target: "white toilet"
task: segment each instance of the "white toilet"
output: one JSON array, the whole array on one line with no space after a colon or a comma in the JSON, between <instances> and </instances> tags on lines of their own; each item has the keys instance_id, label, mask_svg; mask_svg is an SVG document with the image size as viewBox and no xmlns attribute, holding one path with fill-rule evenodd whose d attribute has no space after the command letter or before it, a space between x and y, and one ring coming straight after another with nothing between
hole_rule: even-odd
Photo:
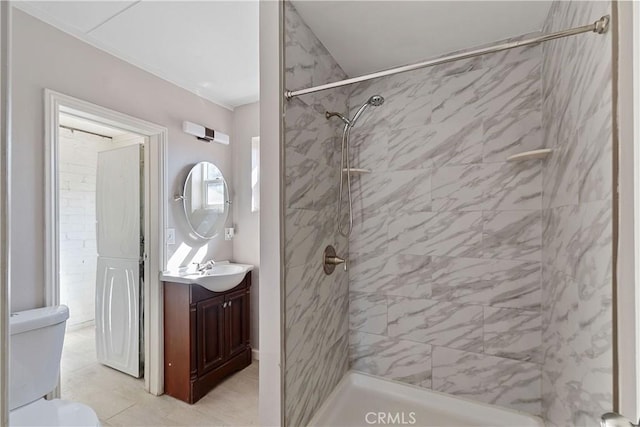
<instances>
[{"instance_id":1,"label":"white toilet","mask_svg":"<svg viewBox=\"0 0 640 427\"><path fill-rule=\"evenodd\" d=\"M10 426L100 426L99 420L95 412L88 405L57 399L45 400L44 396L53 391L58 383L60 363L65 332L65 327L69 312L67 306L56 306L13 313L10 320L10 354L9 371L10 381L9 390Z\"/></svg>"}]
</instances>

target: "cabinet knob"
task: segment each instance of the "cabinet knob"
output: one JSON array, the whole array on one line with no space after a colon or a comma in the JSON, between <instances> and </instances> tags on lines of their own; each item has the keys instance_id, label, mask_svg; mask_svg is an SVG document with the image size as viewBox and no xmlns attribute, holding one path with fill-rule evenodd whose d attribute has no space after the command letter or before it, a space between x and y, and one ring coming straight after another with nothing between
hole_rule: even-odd
<instances>
[{"instance_id":1,"label":"cabinet knob","mask_svg":"<svg viewBox=\"0 0 640 427\"><path fill-rule=\"evenodd\" d=\"M222 305L223 308L226 308L227 306L227 302L224 302Z\"/></svg>"},{"instance_id":2,"label":"cabinet knob","mask_svg":"<svg viewBox=\"0 0 640 427\"><path fill-rule=\"evenodd\" d=\"M231 306L232 302L233 301L229 301L228 304L229 308Z\"/></svg>"}]
</instances>

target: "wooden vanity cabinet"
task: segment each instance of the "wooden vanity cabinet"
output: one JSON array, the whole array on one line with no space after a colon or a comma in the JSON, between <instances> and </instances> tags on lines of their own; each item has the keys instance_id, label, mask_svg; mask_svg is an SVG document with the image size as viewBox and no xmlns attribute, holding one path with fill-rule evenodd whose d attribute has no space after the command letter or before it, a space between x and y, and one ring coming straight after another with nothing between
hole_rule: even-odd
<instances>
[{"instance_id":1,"label":"wooden vanity cabinet","mask_svg":"<svg viewBox=\"0 0 640 427\"><path fill-rule=\"evenodd\" d=\"M225 378L251 364L252 358L250 343L250 299L251 273L248 272L241 283L231 290L220 293L212 292L198 285L190 285L168 282L164 282L164 361L165 393L171 396L191 404L195 403Z\"/></svg>"}]
</instances>

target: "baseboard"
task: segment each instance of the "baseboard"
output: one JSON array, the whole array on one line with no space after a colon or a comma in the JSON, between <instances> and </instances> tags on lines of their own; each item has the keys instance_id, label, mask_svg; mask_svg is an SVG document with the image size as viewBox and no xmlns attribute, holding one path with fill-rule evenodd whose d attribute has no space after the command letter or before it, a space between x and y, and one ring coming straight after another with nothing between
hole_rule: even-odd
<instances>
[{"instance_id":1,"label":"baseboard","mask_svg":"<svg viewBox=\"0 0 640 427\"><path fill-rule=\"evenodd\" d=\"M259 361L259 350L255 349L252 349L252 360L257 361Z\"/></svg>"}]
</instances>

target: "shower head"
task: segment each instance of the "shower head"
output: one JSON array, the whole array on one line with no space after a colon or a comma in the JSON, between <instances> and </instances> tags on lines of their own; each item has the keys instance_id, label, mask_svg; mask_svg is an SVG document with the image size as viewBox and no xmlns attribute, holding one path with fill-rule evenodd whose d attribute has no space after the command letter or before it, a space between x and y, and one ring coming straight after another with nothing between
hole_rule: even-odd
<instances>
[{"instance_id":1,"label":"shower head","mask_svg":"<svg viewBox=\"0 0 640 427\"><path fill-rule=\"evenodd\" d=\"M346 128L353 127L360 116L369 105L376 107L383 104L385 100L381 95L373 95L360 107L352 119L350 120L345 117L341 114L336 112L325 112L325 116L328 120L332 117L338 117L346 124Z\"/></svg>"},{"instance_id":2,"label":"shower head","mask_svg":"<svg viewBox=\"0 0 640 427\"><path fill-rule=\"evenodd\" d=\"M373 95L360 107L354 116L350 121L350 126L353 127L358 119L361 115L370 105L376 107L382 105L384 102L384 98L380 95Z\"/></svg>"},{"instance_id":3,"label":"shower head","mask_svg":"<svg viewBox=\"0 0 640 427\"><path fill-rule=\"evenodd\" d=\"M373 106L379 106L383 104L385 100L382 96L378 95L373 95L375 96L371 96L368 100L367 103Z\"/></svg>"}]
</instances>

